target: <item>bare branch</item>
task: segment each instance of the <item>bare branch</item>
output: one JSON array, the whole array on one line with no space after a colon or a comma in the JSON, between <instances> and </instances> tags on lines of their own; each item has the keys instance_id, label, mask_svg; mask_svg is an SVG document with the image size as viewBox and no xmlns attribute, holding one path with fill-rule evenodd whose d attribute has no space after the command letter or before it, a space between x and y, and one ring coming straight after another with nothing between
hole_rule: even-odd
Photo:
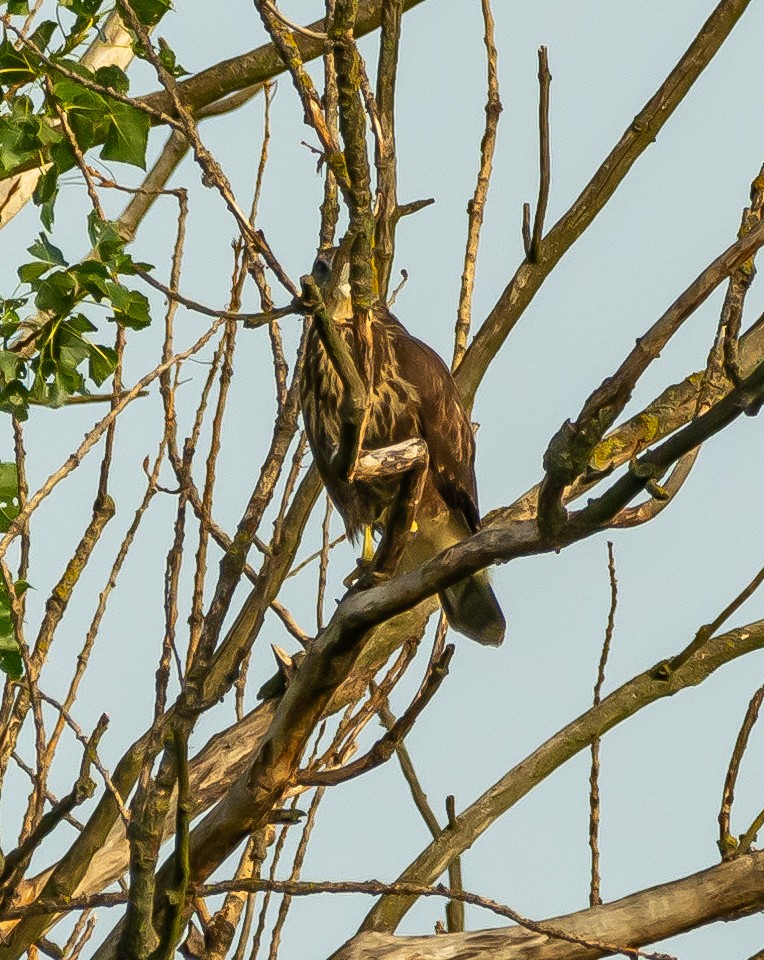
<instances>
[{"instance_id":1,"label":"bare branch","mask_svg":"<svg viewBox=\"0 0 764 960\"><path fill-rule=\"evenodd\" d=\"M571 207L547 234L540 246L537 264L522 263L471 343L456 373L457 382L464 398L471 401L489 364L540 287L564 254L588 227L614 193L640 155L655 141L659 132L718 50L748 6L751 0L721 0L674 69L649 101L629 125L626 131Z\"/></svg>"},{"instance_id":2,"label":"bare branch","mask_svg":"<svg viewBox=\"0 0 764 960\"><path fill-rule=\"evenodd\" d=\"M503 108L500 99L497 63L498 56L494 39L494 22L491 9L490 0L481 0L484 25L484 38L487 62L487 82L486 123L480 149L480 164L475 190L467 208L468 216L468 229L456 325L452 370L457 368L466 349L471 323L471 311L478 249L485 208L491 177L499 117Z\"/></svg>"},{"instance_id":3,"label":"bare branch","mask_svg":"<svg viewBox=\"0 0 764 960\"><path fill-rule=\"evenodd\" d=\"M600 892L600 860L599 839L600 805L599 777L600 769L600 738L596 737L591 744L590 799L589 843L591 852L591 861L590 906L596 906L602 903ZM593 698L593 707L598 706L601 702L601 694L604 683L606 666L613 634L617 601L617 584L613 543L608 541L608 567L611 596L610 606Z\"/></svg>"}]
</instances>

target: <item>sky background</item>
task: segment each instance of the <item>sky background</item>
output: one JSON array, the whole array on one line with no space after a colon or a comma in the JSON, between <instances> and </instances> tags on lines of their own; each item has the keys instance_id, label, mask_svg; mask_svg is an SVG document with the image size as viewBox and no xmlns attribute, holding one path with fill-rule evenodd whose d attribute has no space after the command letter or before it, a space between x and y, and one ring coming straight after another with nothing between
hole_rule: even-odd
<instances>
[{"instance_id":1,"label":"sky background","mask_svg":"<svg viewBox=\"0 0 764 960\"><path fill-rule=\"evenodd\" d=\"M510 503L538 480L548 440L695 276L734 240L750 185L764 159L760 106L764 92L760 55L764 8L754 2L676 113L604 210L547 281L490 367L476 400L481 511ZM521 207L537 193L537 47L547 44L553 78L551 93L552 186L546 224L556 223L693 38L714 5L708 0L653 0L619 5L593 0L494 0L503 111L479 260L473 314L478 326L522 260ZM457 812L590 703L610 600L604 534L552 556L528 558L494 570L493 579L509 621L506 643L497 652L459 638L450 675L407 741L421 779L441 819L446 793L456 794ZM466 229L466 204L474 188L484 117L485 65L479 0L428 0L404 17L397 116L400 200L434 197L436 204L400 223L395 270L410 274L394 310L407 327L450 360ZM760 653L723 668L701 687L655 704L607 735L602 744L602 894L606 901L716 864L716 819L729 755L748 701L762 681ZM614 535L620 600L605 692L681 648L735 596L762 564L762 421L743 418L708 444L680 495L656 521ZM538 919L584 908L588 898L588 751L564 766L498 821L463 858L464 886ZM174 497L158 497L108 612L74 715L87 730L105 708L113 719L102 750L110 767L149 722L162 629L162 573L175 510ZM304 867L306 879L394 879L429 840L395 760L363 778L327 792ZM309 270L315 253L322 186L313 155L300 141L315 143L289 79L281 77L273 103L271 148L258 224L293 279ZM113 485L118 511L63 622L43 688L62 696L112 557L143 490L141 462L156 450L161 428L156 390L124 415ZM270 440L273 385L267 335L261 330L240 334L214 513L223 527L234 529ZM215 193L200 186L197 167L187 158L172 180L191 189L189 230L181 289L211 307L226 304L235 226ZM266 36L251 2L229 0L216 18L202 0L179 0L159 29L190 73L261 44ZM36 514L29 620L32 624L89 517L99 464L95 453ZM368 899L322 897L295 902L283 936L282 960L321 960L351 935L370 906ZM248 207L263 129L261 97L234 115L204 122L202 138L221 162L243 207ZM631 416L668 385L703 367L723 296L718 291L687 323L643 378L625 415ZM96 416L92 408L34 412L27 427L32 489L69 455ZM764 921L760 916L706 928L656 947L691 960L746 958L764 945ZM163 198L145 220L132 252L167 280L175 228L175 201ZM763 804L764 734L755 731L740 775L732 832L743 833ZM57 207L55 239L71 260L85 253L86 192L72 174ZM30 207L0 234L0 279L4 296L15 287L15 265L40 228ZM158 297L153 328L130 336L125 379L130 384L155 363L161 341L162 297ZM287 583L282 599L312 633L316 571ZM254 648L251 689L273 672L269 643L296 647L271 618ZM182 434L187 431L206 367L187 363L180 393ZM398 932L430 933L443 905L431 900L412 909ZM234 717L228 700L197 726L194 748ZM328 599L339 596L354 553L343 547L333 558ZM294 20L309 23L322 13L318 0L283 0L282 10ZM178 347L201 334L203 319L178 312ZM425 660L421 657L393 702L400 710L418 683ZM730 626L764 617L763 593L750 600ZM131 93L156 89L151 70L136 63ZM5 801L2 848L11 846L17 808ZM756 320L764 306L763 290L754 283L744 322ZM467 908L469 928L500 925L498 917ZM72 772L63 764L52 779L55 792L68 790ZM300 321L288 317L283 330L290 351L297 343ZM318 542L319 507L301 557ZM114 165L117 179L137 183L137 173ZM2 429L2 459L11 459L10 431ZM105 195L109 215L118 215L123 199ZM149 148L156 157L166 134L154 130ZM102 916L93 944L100 942L111 924ZM372 68L375 39L361 43ZM243 308L258 309L251 289Z\"/></svg>"}]
</instances>

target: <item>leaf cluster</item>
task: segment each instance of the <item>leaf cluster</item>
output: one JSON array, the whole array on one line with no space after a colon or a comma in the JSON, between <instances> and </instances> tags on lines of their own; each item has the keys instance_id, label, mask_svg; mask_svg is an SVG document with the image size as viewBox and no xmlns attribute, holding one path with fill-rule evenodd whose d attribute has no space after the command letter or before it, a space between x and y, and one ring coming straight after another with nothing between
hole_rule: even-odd
<instances>
[{"instance_id":1,"label":"leaf cluster","mask_svg":"<svg viewBox=\"0 0 764 960\"><path fill-rule=\"evenodd\" d=\"M113 373L117 362L116 350L90 337L99 329L79 308L85 303L100 304L111 309L108 319L129 328L140 329L150 324L149 302L141 292L124 287L119 276L135 274L136 265L128 253L115 225L90 214L89 229L93 250L91 258L69 265L63 253L43 231L28 250L33 260L20 264L17 273L27 292L0 302L0 334L4 340L0 353L0 410L14 414L18 419L26 419L30 402L58 408L73 394L87 395L90 383L100 387ZM21 316L25 307L33 307L38 324L34 333L34 351L30 357L15 347L31 322Z\"/></svg>"}]
</instances>

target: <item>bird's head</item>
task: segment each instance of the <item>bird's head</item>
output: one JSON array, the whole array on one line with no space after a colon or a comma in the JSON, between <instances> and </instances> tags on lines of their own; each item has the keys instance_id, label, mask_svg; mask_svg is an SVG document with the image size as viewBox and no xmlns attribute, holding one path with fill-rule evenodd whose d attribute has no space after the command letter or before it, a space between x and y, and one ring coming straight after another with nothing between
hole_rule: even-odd
<instances>
[{"instance_id":1,"label":"bird's head","mask_svg":"<svg viewBox=\"0 0 764 960\"><path fill-rule=\"evenodd\" d=\"M330 314L339 319L346 319L352 315L351 291L349 278L350 264L347 258L338 259L337 254L340 248L335 246L320 250L315 259L312 271L312 275L321 292Z\"/></svg>"}]
</instances>

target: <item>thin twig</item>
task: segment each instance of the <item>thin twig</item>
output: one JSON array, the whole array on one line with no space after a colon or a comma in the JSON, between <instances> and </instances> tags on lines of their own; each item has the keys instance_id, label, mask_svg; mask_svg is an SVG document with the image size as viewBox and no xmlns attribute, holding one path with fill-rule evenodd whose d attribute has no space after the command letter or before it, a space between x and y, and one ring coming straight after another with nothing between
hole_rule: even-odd
<instances>
[{"instance_id":1,"label":"thin twig","mask_svg":"<svg viewBox=\"0 0 764 960\"><path fill-rule=\"evenodd\" d=\"M290 308L281 308L281 311L276 311L252 313L241 313L237 311L225 310L215 310L181 294L178 290L163 284L152 275L139 267L135 267L135 271L143 280L170 300L174 301L190 310L210 317L243 322L247 328L253 328L273 322L274 316L283 316L294 311Z\"/></svg>"},{"instance_id":2,"label":"thin twig","mask_svg":"<svg viewBox=\"0 0 764 960\"><path fill-rule=\"evenodd\" d=\"M484 24L484 39L487 61L487 82L486 123L480 149L480 162L477 182L473 196L468 204L468 229L455 333L455 339L452 369L457 367L465 351L471 325L471 310L478 249L485 208L491 177L499 117L503 108L500 99L497 63L497 51L494 39L494 22L491 9L490 0L481 0Z\"/></svg>"},{"instance_id":3,"label":"thin twig","mask_svg":"<svg viewBox=\"0 0 764 960\"><path fill-rule=\"evenodd\" d=\"M316 881L262 880L254 878L250 880L232 880L202 885L195 890L195 895L202 897L215 896L237 890L252 892L262 891L293 896L330 895L359 893L374 896L396 895L456 899L506 918L539 935L586 947L609 954L620 954L645 960L677 960L670 955L575 936L551 926L531 920L511 908L491 899L466 891L458 893L441 884L433 886L409 882L385 883L376 880L360 881ZM125 893L119 892L72 898L68 900L39 902L23 907L11 907L8 912L8 919L44 912L63 912L85 909L92 906L109 907L122 905L125 901Z\"/></svg>"},{"instance_id":4,"label":"thin twig","mask_svg":"<svg viewBox=\"0 0 764 960\"><path fill-rule=\"evenodd\" d=\"M447 901L446 910L447 932L452 933L464 932L465 927L465 903L456 897ZM449 886L457 895L463 892L461 857L456 857L449 866ZM457 829L457 819L455 809L455 795L449 794L446 798L446 811L448 828Z\"/></svg>"},{"instance_id":5,"label":"thin twig","mask_svg":"<svg viewBox=\"0 0 764 960\"><path fill-rule=\"evenodd\" d=\"M78 917L74 927L62 950L62 954L65 960L69 960L86 928L90 911L86 910Z\"/></svg>"},{"instance_id":6,"label":"thin twig","mask_svg":"<svg viewBox=\"0 0 764 960\"><path fill-rule=\"evenodd\" d=\"M40 698L55 708L63 717L68 727L72 730L79 742L83 745L92 764L97 769L116 804L124 823L129 824L130 819L128 811L124 801L115 786L108 771L99 759L96 748L91 746L91 739L86 736L79 725L65 709L63 705L53 698L40 691L39 694Z\"/></svg>"},{"instance_id":7,"label":"thin twig","mask_svg":"<svg viewBox=\"0 0 764 960\"><path fill-rule=\"evenodd\" d=\"M589 829L589 843L591 854L590 906L596 906L602 903L600 891L600 860L599 837L600 809L599 775L600 771L600 737L595 737L591 744L591 766L589 782L590 786L589 803L590 808ZM604 684L606 667L613 635L618 596L618 590L613 543L608 540L608 568L610 587L610 604L604 640L600 658L593 696L593 707L598 706L601 702L602 689Z\"/></svg>"},{"instance_id":8,"label":"thin twig","mask_svg":"<svg viewBox=\"0 0 764 960\"><path fill-rule=\"evenodd\" d=\"M337 769L327 770L306 771L297 775L299 782L304 785L336 785L359 776L386 762L409 733L419 716L435 694L448 673L448 667L454 651L454 645L448 645L437 661L431 665L417 693L404 713L373 747L366 754L355 761Z\"/></svg>"},{"instance_id":9,"label":"thin twig","mask_svg":"<svg viewBox=\"0 0 764 960\"><path fill-rule=\"evenodd\" d=\"M287 575L287 579L294 577L309 565L322 556L322 549L319 549L294 566ZM329 547L332 549L347 540L347 535L343 533L330 542Z\"/></svg>"},{"instance_id":10,"label":"thin twig","mask_svg":"<svg viewBox=\"0 0 764 960\"><path fill-rule=\"evenodd\" d=\"M199 351L206 345L224 321L218 318L190 347L158 365L139 380L131 389L124 393L118 404L89 431L80 445L28 500L25 506L19 513L0 542L0 559L4 556L9 547L33 512L61 481L77 468L82 460L98 442L108 428L110 423L151 383L165 371L178 364Z\"/></svg>"},{"instance_id":11,"label":"thin twig","mask_svg":"<svg viewBox=\"0 0 764 960\"><path fill-rule=\"evenodd\" d=\"M35 771L27 764L15 750L12 754L12 759L16 764L27 776L34 784L35 778ZM68 814L63 819L78 831L84 830L84 825L74 817ZM59 802L56 796L50 790L45 790L45 798L47 802L54 806Z\"/></svg>"},{"instance_id":12,"label":"thin twig","mask_svg":"<svg viewBox=\"0 0 764 960\"><path fill-rule=\"evenodd\" d=\"M257 960L267 917L268 909L272 893L271 886L275 881L276 872L286 841L288 833L288 826L283 826L276 841L269 871L268 883L262 888L265 892L260 909L256 928L248 960ZM290 801L290 809L296 809L299 797L295 796Z\"/></svg>"},{"instance_id":13,"label":"thin twig","mask_svg":"<svg viewBox=\"0 0 764 960\"><path fill-rule=\"evenodd\" d=\"M723 860L731 859L739 853L745 852L739 846L730 829L731 811L734 800L735 789L740 767L751 732L757 720L764 697L764 684L756 692L750 701L735 743L726 774L720 811L718 816L719 834L718 846Z\"/></svg>"},{"instance_id":14,"label":"thin twig","mask_svg":"<svg viewBox=\"0 0 764 960\"><path fill-rule=\"evenodd\" d=\"M316 606L316 618L317 632L322 631L324 624L324 602L330 551L330 528L332 512L332 503L327 494L324 519L322 525L322 545L319 566L318 586Z\"/></svg>"},{"instance_id":15,"label":"thin twig","mask_svg":"<svg viewBox=\"0 0 764 960\"><path fill-rule=\"evenodd\" d=\"M146 57L155 69L158 78L170 97L176 114L180 122L180 127L192 146L195 159L203 171L205 183L216 188L236 222L246 242L262 255L268 265L291 295L296 298L298 291L273 254L262 233L253 229L248 218L236 200L230 183L219 164L205 146L200 137L196 121L180 94L176 80L163 64L153 45L146 29L136 15L128 0L117 0L117 5L126 23L137 35L144 49Z\"/></svg>"},{"instance_id":16,"label":"thin twig","mask_svg":"<svg viewBox=\"0 0 764 960\"><path fill-rule=\"evenodd\" d=\"M311 802L295 855L289 879L293 881L299 880L309 841L314 827L319 806L324 796L324 789L320 788L315 791ZM281 935L291 904L292 898L287 895L282 898L276 920L271 933L271 941L268 960L277 960Z\"/></svg>"},{"instance_id":17,"label":"thin twig","mask_svg":"<svg viewBox=\"0 0 764 960\"><path fill-rule=\"evenodd\" d=\"M85 946L91 938L97 923L97 916L89 916L86 921L85 928L82 932L81 936L75 941L69 954L64 956L64 960L78 960Z\"/></svg>"},{"instance_id":18,"label":"thin twig","mask_svg":"<svg viewBox=\"0 0 764 960\"><path fill-rule=\"evenodd\" d=\"M441 832L441 827L422 787L415 770L405 742L398 744L396 751L402 772L411 792L413 801L433 837L437 837ZM388 700L384 698L378 708L378 713L383 724L390 731L397 720L390 710Z\"/></svg>"},{"instance_id":19,"label":"thin twig","mask_svg":"<svg viewBox=\"0 0 764 960\"><path fill-rule=\"evenodd\" d=\"M73 154L77 165L84 179L89 197L96 215L104 223L106 218L88 166L85 161L84 156L69 122L67 113L55 95L54 88L49 76L45 76L45 86L48 99L52 104Z\"/></svg>"},{"instance_id":20,"label":"thin twig","mask_svg":"<svg viewBox=\"0 0 764 960\"><path fill-rule=\"evenodd\" d=\"M539 86L539 162L540 174L539 191L530 246L527 255L529 262L536 264L543 234L544 223L549 197L551 168L550 159L549 106L549 95L552 76L549 70L547 47L541 46L538 51L539 70L538 74Z\"/></svg>"},{"instance_id":21,"label":"thin twig","mask_svg":"<svg viewBox=\"0 0 764 960\"><path fill-rule=\"evenodd\" d=\"M276 6L271 0L261 0L264 6L286 26L292 31L301 35L324 42L328 42L328 38L325 33L321 33L295 23L287 18Z\"/></svg>"},{"instance_id":22,"label":"thin twig","mask_svg":"<svg viewBox=\"0 0 764 960\"><path fill-rule=\"evenodd\" d=\"M271 610L277 615L289 633L306 649L309 647L313 639L301 628L289 610L279 600L273 600L270 606Z\"/></svg>"}]
</instances>

